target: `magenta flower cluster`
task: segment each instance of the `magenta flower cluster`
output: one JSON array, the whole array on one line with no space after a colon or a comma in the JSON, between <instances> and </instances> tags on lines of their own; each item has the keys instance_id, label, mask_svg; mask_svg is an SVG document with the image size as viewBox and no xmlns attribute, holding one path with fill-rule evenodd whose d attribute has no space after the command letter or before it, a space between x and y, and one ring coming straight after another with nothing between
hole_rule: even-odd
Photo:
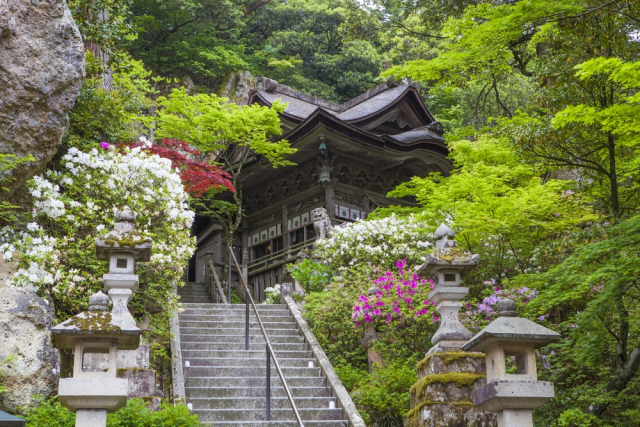
<instances>
[{"instance_id":1,"label":"magenta flower cluster","mask_svg":"<svg viewBox=\"0 0 640 427\"><path fill-rule=\"evenodd\" d=\"M107 150L112 146L107 142L103 141L98 145L102 148L102 149Z\"/></svg>"},{"instance_id":2,"label":"magenta flower cluster","mask_svg":"<svg viewBox=\"0 0 640 427\"><path fill-rule=\"evenodd\" d=\"M379 290L373 295L360 295L353 306L352 318L356 326L383 319L387 325L393 321L403 321L409 318L417 318L433 313L433 303L428 300L426 296L433 287L433 281L423 279L406 267L406 260L401 260L396 263L397 272L387 272L373 281L373 285ZM434 316L434 322L438 318Z\"/></svg>"}]
</instances>

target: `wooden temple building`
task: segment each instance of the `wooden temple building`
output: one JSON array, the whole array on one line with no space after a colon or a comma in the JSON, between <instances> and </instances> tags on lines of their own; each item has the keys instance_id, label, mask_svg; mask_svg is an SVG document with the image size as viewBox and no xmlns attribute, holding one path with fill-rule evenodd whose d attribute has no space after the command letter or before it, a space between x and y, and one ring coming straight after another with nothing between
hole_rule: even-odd
<instances>
[{"instance_id":1,"label":"wooden temple building","mask_svg":"<svg viewBox=\"0 0 640 427\"><path fill-rule=\"evenodd\" d=\"M245 216L242 229L234 238L234 251L247 274L256 301L264 300L264 289L281 281L285 265L295 260L298 253L313 244L315 232L310 211L325 206L333 224L364 218L378 206L411 205L410 201L387 198L386 193L415 176L425 177L432 172L450 173L451 166L441 124L437 122L422 100L415 84L404 82L385 83L343 104L336 104L294 90L271 79L259 78L249 97L249 103L269 106L277 99L289 104L280 117L283 129L282 137L298 150L288 158L295 166L264 169L247 177L243 182L243 200ZM226 249L224 234L220 225L199 220L194 224L199 246L190 266L189 281L203 282L206 252L212 252L216 268L220 273ZM251 172L251 164L244 169Z\"/></svg>"}]
</instances>

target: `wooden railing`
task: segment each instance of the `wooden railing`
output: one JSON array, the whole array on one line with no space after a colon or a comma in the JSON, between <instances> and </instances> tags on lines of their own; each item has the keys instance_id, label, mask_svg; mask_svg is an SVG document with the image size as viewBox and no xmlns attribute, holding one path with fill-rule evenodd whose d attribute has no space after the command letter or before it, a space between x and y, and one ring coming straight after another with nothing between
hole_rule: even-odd
<instances>
[{"instance_id":1,"label":"wooden railing","mask_svg":"<svg viewBox=\"0 0 640 427\"><path fill-rule=\"evenodd\" d=\"M205 256L205 268L204 281L210 292L211 298L214 303L218 303L227 304L227 297L226 297L220 281L217 274L213 260L213 252L208 252Z\"/></svg>"},{"instance_id":2,"label":"wooden railing","mask_svg":"<svg viewBox=\"0 0 640 427\"><path fill-rule=\"evenodd\" d=\"M312 247L315 241L315 237L293 245L287 248L279 250L267 255L248 262L248 275L250 276L276 267L289 262L295 261L297 254L301 251Z\"/></svg>"}]
</instances>

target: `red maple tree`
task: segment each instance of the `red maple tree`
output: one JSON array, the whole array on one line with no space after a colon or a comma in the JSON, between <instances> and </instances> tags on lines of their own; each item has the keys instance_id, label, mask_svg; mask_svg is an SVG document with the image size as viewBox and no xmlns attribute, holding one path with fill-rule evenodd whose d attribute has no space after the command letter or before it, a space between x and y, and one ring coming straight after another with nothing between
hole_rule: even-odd
<instances>
[{"instance_id":1,"label":"red maple tree","mask_svg":"<svg viewBox=\"0 0 640 427\"><path fill-rule=\"evenodd\" d=\"M211 188L225 188L232 192L236 192L231 180L231 175L223 170L218 166L190 159L188 156L197 156L201 153L197 149L190 147L186 142L173 139L163 139L159 144L146 144L142 142L135 142L118 144L118 148L125 147L133 148L139 147L144 151L151 153L170 160L173 168L179 171L187 192L198 198L204 194Z\"/></svg>"}]
</instances>

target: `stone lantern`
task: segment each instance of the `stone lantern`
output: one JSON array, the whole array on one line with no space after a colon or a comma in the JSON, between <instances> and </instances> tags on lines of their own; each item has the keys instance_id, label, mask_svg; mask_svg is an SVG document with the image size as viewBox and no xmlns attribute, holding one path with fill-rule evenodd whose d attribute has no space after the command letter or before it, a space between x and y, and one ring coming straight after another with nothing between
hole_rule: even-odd
<instances>
[{"instance_id":1,"label":"stone lantern","mask_svg":"<svg viewBox=\"0 0 640 427\"><path fill-rule=\"evenodd\" d=\"M436 243L433 253L428 255L425 263L420 267L419 274L424 277L434 277L435 287L429 295L429 299L436 305L436 309L440 315L441 319L439 328L431 340L434 345L433 352L449 349L459 350L464 343L473 335L463 326L459 319L459 311L462 306L461 300L469 293L468 288L461 286L461 279L470 271L478 265L479 256L466 253L457 247L457 243L453 239L455 232L443 223L435 232Z\"/></svg>"},{"instance_id":2,"label":"stone lantern","mask_svg":"<svg viewBox=\"0 0 640 427\"><path fill-rule=\"evenodd\" d=\"M496 427L495 415L473 407L472 401L474 390L478 387L484 385L484 353L464 353L461 348L472 335L459 320L459 311L462 306L461 300L468 294L468 288L461 286L461 279L478 264L479 256L467 253L458 248L454 240L455 234L451 228L443 224L435 232L436 243L433 253L428 255L425 262L419 269L419 274L423 277L433 277L436 285L429 295L429 299L436 304L436 309L440 315L440 324L431 341L434 345L417 366L418 382L410 389L411 409L405 416L405 425L425 427L460 427L465 426Z\"/></svg>"},{"instance_id":3,"label":"stone lantern","mask_svg":"<svg viewBox=\"0 0 640 427\"><path fill-rule=\"evenodd\" d=\"M152 242L135 232L135 215L128 207L116 213L116 223L113 230L95 241L97 258L109 261L109 273L103 275L104 288L108 291L108 296L99 291L89 298L89 309L52 328L52 343L57 348L74 350L73 377L60 379L58 396L62 405L76 413L76 427L106 427L106 415L124 406L127 400L128 379L116 378L117 350L133 350L139 347L141 333L128 309L127 304L138 287L138 276L134 274L135 261L149 261ZM111 299L112 305L111 312L108 308Z\"/></svg>"},{"instance_id":4,"label":"stone lantern","mask_svg":"<svg viewBox=\"0 0 640 427\"><path fill-rule=\"evenodd\" d=\"M104 236L95 240L96 255L99 260L109 261L109 272L103 275L104 287L113 303L112 313L117 313L127 318L135 325L135 321L129 312L127 306L139 284L138 277L134 272L136 262L144 262L150 260L152 241L149 237L144 237L135 231L136 214L126 207L116 213L116 222L113 229Z\"/></svg>"},{"instance_id":5,"label":"stone lantern","mask_svg":"<svg viewBox=\"0 0 640 427\"><path fill-rule=\"evenodd\" d=\"M554 396L553 382L537 381L535 349L556 341L560 339L560 334L524 318L516 317L516 303L505 298L499 302L499 317L482 330L463 346L463 350L485 352L487 384L474 391L474 401L475 405L489 412L498 412L498 427L533 427L532 410L542 405ZM507 373L508 363L513 363L512 369L514 373Z\"/></svg>"},{"instance_id":6,"label":"stone lantern","mask_svg":"<svg viewBox=\"0 0 640 427\"><path fill-rule=\"evenodd\" d=\"M125 316L108 312L109 298L100 291L89 298L89 310L81 313L52 328L52 342L56 348L74 350L73 378L60 378L58 395L62 406L76 413L76 427L106 427L106 415L124 406L127 400L128 380L116 378L116 350L121 349L134 349L138 347L141 331Z\"/></svg>"}]
</instances>

